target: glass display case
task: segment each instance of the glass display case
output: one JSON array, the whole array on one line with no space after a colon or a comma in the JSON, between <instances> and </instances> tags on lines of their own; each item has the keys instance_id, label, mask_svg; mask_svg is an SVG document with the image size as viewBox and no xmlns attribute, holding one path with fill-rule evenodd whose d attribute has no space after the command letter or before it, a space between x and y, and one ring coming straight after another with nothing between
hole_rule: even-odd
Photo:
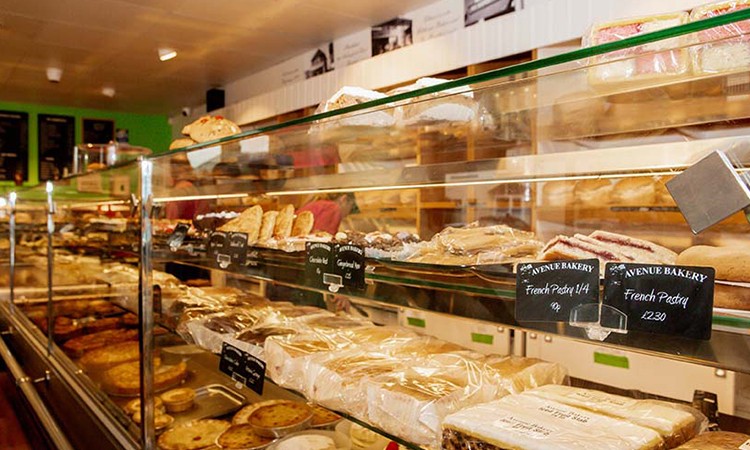
<instances>
[{"instance_id":1,"label":"glass display case","mask_svg":"<svg viewBox=\"0 0 750 450\"><path fill-rule=\"evenodd\" d=\"M698 366L734 383L739 394L750 376L750 332L747 221L740 198L725 218L696 235L682 213L697 205L675 200L678 183L698 191L713 192L719 205L726 191L717 191L718 173L703 187L681 181L706 158L719 154L740 193L746 192L750 107L748 65L715 62L738 47L748 50L743 26L750 10L742 10L449 82L399 92L363 103L355 90L345 91L317 114L14 192L7 200L3 238L6 270L0 318L4 330L2 355L20 361L17 384L29 385L57 434L77 448L170 448L186 435L210 446L231 424L251 424L263 446L289 432L305 429L312 418L339 440L354 438L349 421L410 448L454 448L450 436L441 439L442 420L464 408L547 383L596 384L601 389L685 402L710 387L701 377L680 379L680 397L665 388L639 384L643 371L662 363L669 371ZM519 303L536 301L525 294L516 299L524 265L555 261L595 263L593 305L599 305L606 286L605 266L713 267L710 292L690 305L652 316L666 324L707 313L703 339L638 326L640 313L615 327L604 326L602 306L582 326L565 299L520 317ZM643 356L645 367L608 374L608 384L555 360L546 363L532 357L539 343L571 343L563 352L591 352L596 363L622 369ZM739 395L721 399L718 427L733 431L750 431ZM254 422L260 408L299 405L299 420L284 427ZM512 390L498 365L508 354L539 371L514 378ZM325 409L311 410L316 403L337 413L325 423Z\"/></svg>"}]
</instances>

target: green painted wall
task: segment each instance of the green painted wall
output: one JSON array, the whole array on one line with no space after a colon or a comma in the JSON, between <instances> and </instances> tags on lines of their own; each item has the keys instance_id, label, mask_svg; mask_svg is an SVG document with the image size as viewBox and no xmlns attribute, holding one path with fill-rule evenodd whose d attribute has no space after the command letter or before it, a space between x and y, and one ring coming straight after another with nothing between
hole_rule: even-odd
<instances>
[{"instance_id":1,"label":"green painted wall","mask_svg":"<svg viewBox=\"0 0 750 450\"><path fill-rule=\"evenodd\" d=\"M75 117L75 143L82 143L82 118L107 119L115 120L115 128L124 128L129 130L129 140L131 145L147 147L155 153L160 153L168 150L172 131L166 115L156 115L138 114L90 109L7 102L0 101L0 110L27 112L29 116L29 179L27 184L38 184L38 131L37 114L51 114L71 116ZM0 181L0 191L8 189L13 183Z\"/></svg>"}]
</instances>

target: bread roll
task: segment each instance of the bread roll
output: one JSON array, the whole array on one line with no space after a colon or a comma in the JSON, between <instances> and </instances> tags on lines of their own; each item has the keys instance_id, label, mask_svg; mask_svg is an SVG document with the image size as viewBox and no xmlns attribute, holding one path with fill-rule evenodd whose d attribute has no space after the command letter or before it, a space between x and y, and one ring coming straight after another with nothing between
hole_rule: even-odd
<instances>
[{"instance_id":1,"label":"bread roll","mask_svg":"<svg viewBox=\"0 0 750 450\"><path fill-rule=\"evenodd\" d=\"M291 235L294 217L294 207L290 204L288 204L279 211L276 221L273 234L276 239L284 239L290 237Z\"/></svg>"},{"instance_id":2,"label":"bread roll","mask_svg":"<svg viewBox=\"0 0 750 450\"><path fill-rule=\"evenodd\" d=\"M201 117L192 123L183 128L182 133L191 137L195 142L204 142L230 136L241 132L241 130L237 125L221 116L212 116L208 115Z\"/></svg>"},{"instance_id":3,"label":"bread roll","mask_svg":"<svg viewBox=\"0 0 750 450\"><path fill-rule=\"evenodd\" d=\"M691 247L682 252L677 258L676 265L713 267L716 271L716 279L721 280L744 282L750 282L750 249L735 247L716 247L699 245Z\"/></svg>"},{"instance_id":4,"label":"bread roll","mask_svg":"<svg viewBox=\"0 0 750 450\"><path fill-rule=\"evenodd\" d=\"M314 222L314 216L312 212L308 211L301 211L294 220L292 229L291 236L299 237L308 235L312 230Z\"/></svg>"},{"instance_id":5,"label":"bread roll","mask_svg":"<svg viewBox=\"0 0 750 450\"><path fill-rule=\"evenodd\" d=\"M613 187L609 180L601 179L593 179L589 180L584 180L580 181L575 185L574 194L576 202L582 205L591 206L600 206L609 204L611 194Z\"/></svg>"},{"instance_id":6,"label":"bread roll","mask_svg":"<svg viewBox=\"0 0 750 450\"><path fill-rule=\"evenodd\" d=\"M612 203L618 205L643 206L649 206L655 204L656 198L655 180L650 177L639 177L635 178L629 178L623 179L616 183L612 191L611 200Z\"/></svg>"}]
</instances>

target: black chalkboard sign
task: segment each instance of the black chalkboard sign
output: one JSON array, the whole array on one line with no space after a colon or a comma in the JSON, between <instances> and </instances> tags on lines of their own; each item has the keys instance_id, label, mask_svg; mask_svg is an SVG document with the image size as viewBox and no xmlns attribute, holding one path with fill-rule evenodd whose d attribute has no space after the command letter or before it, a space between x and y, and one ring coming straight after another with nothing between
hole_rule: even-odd
<instances>
[{"instance_id":1,"label":"black chalkboard sign","mask_svg":"<svg viewBox=\"0 0 750 450\"><path fill-rule=\"evenodd\" d=\"M305 273L306 282L310 287L325 288L324 278L326 273L333 273L334 245L330 243L318 242L306 242Z\"/></svg>"},{"instance_id":2,"label":"black chalkboard sign","mask_svg":"<svg viewBox=\"0 0 750 450\"><path fill-rule=\"evenodd\" d=\"M258 358L226 342L223 342L219 366L219 370L228 375L234 380L243 384L262 396L265 377L266 363Z\"/></svg>"},{"instance_id":3,"label":"black chalkboard sign","mask_svg":"<svg viewBox=\"0 0 750 450\"><path fill-rule=\"evenodd\" d=\"M237 232L213 232L209 237L208 249L207 253L210 260L222 269L238 268L245 265L247 261L247 251L248 237L247 233Z\"/></svg>"},{"instance_id":4,"label":"black chalkboard sign","mask_svg":"<svg viewBox=\"0 0 750 450\"><path fill-rule=\"evenodd\" d=\"M604 303L613 307L626 314L628 318L628 330L634 330L708 340L711 335L714 281L715 270L713 268L619 263L609 263L606 268Z\"/></svg>"},{"instance_id":5,"label":"black chalkboard sign","mask_svg":"<svg viewBox=\"0 0 750 450\"><path fill-rule=\"evenodd\" d=\"M89 144L106 144L114 140L115 134L115 123L113 120L103 119L87 119L83 118L83 142Z\"/></svg>"},{"instance_id":6,"label":"black chalkboard sign","mask_svg":"<svg viewBox=\"0 0 750 450\"><path fill-rule=\"evenodd\" d=\"M23 173L23 181L28 180L28 114L23 112L4 111L0 111L0 180L10 181L14 180L14 176L17 170Z\"/></svg>"},{"instance_id":7,"label":"black chalkboard sign","mask_svg":"<svg viewBox=\"0 0 750 450\"><path fill-rule=\"evenodd\" d=\"M73 151L75 143L75 119L71 116L64 116L40 114L38 118L39 171L39 180L42 181L58 179L71 171L73 164Z\"/></svg>"},{"instance_id":8,"label":"black chalkboard sign","mask_svg":"<svg viewBox=\"0 0 750 450\"><path fill-rule=\"evenodd\" d=\"M363 247L349 244L337 244L334 249L334 262L333 273L341 277L341 285L357 289L364 289L365 285L365 253Z\"/></svg>"},{"instance_id":9,"label":"black chalkboard sign","mask_svg":"<svg viewBox=\"0 0 750 450\"><path fill-rule=\"evenodd\" d=\"M570 311L579 305L599 302L599 260L595 259L588 260L557 261L534 263L523 263L518 266L516 280L516 321L556 321L567 322L570 318Z\"/></svg>"}]
</instances>

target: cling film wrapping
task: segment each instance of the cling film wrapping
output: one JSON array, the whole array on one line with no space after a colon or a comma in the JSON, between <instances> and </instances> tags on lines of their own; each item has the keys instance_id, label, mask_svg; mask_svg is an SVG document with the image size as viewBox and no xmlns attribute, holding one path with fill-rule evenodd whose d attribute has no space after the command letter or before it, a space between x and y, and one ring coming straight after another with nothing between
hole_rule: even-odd
<instances>
[{"instance_id":1,"label":"cling film wrapping","mask_svg":"<svg viewBox=\"0 0 750 450\"><path fill-rule=\"evenodd\" d=\"M697 34L697 39L700 44L691 48L691 54L695 73L716 73L741 69L746 69L750 63L750 20L744 20L700 31ZM733 0L713 3L694 8L690 15L690 21L696 21L737 11L750 7L750 0Z\"/></svg>"},{"instance_id":2,"label":"cling film wrapping","mask_svg":"<svg viewBox=\"0 0 750 450\"><path fill-rule=\"evenodd\" d=\"M488 377L498 388L498 397L510 394L516 394L545 385L561 385L567 382L567 370L559 364L544 361L539 359L514 356L489 356L484 361Z\"/></svg>"},{"instance_id":3,"label":"cling film wrapping","mask_svg":"<svg viewBox=\"0 0 750 450\"><path fill-rule=\"evenodd\" d=\"M492 400L496 394L497 390L486 377L481 363L457 354L443 354L440 358L427 357L419 361L412 361L400 371L374 377L365 381L367 404L367 420L385 431L417 444L435 448L439 447L441 423L446 416L463 408Z\"/></svg>"},{"instance_id":4,"label":"cling film wrapping","mask_svg":"<svg viewBox=\"0 0 750 450\"><path fill-rule=\"evenodd\" d=\"M589 72L589 79L592 84L619 83L652 78L674 76L686 74L690 71L690 58L686 46L690 44L692 38L688 35L658 41L615 51L594 57ZM689 18L687 12L675 12L657 15L631 18L596 24L590 30L584 37L584 46L595 46L665 29L687 23Z\"/></svg>"},{"instance_id":5,"label":"cling film wrapping","mask_svg":"<svg viewBox=\"0 0 750 450\"><path fill-rule=\"evenodd\" d=\"M652 429L658 432L669 448L675 447L691 439L706 429L708 422L707 418L698 411L690 407L657 400L639 400L592 390L563 386L548 385L528 392L528 394L541 398L550 400L625 420L644 427Z\"/></svg>"},{"instance_id":6,"label":"cling film wrapping","mask_svg":"<svg viewBox=\"0 0 750 450\"><path fill-rule=\"evenodd\" d=\"M657 450L667 448L657 431L625 421L524 393L505 397L499 400L469 407L447 417L443 423L442 448L448 450L489 450L509 448L535 450L582 450L586 449L609 450Z\"/></svg>"}]
</instances>

